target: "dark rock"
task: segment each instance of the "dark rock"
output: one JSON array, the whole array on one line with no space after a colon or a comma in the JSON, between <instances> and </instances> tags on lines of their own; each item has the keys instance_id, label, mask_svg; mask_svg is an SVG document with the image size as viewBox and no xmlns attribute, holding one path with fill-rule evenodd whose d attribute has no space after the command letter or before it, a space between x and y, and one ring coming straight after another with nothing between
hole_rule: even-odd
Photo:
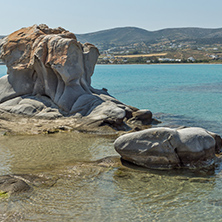
<instances>
[{"instance_id":1,"label":"dark rock","mask_svg":"<svg viewBox=\"0 0 222 222\"><path fill-rule=\"evenodd\" d=\"M149 110L138 110L134 112L132 112L132 119L131 117L128 121L134 124L147 125L151 124L153 120L152 117L152 112Z\"/></svg>"},{"instance_id":2,"label":"dark rock","mask_svg":"<svg viewBox=\"0 0 222 222\"><path fill-rule=\"evenodd\" d=\"M116 151L120 154L123 159L138 165L143 166L150 168L179 168L183 167L194 168L200 168L209 167L213 164L216 157L215 154L215 150L217 150L219 145L215 138L219 141L218 137L213 137L211 133L201 128L194 127L179 129L174 129L159 127L161 128L153 128L136 132L126 134L119 137L114 143Z\"/></svg>"},{"instance_id":3,"label":"dark rock","mask_svg":"<svg viewBox=\"0 0 222 222\"><path fill-rule=\"evenodd\" d=\"M20 179L15 176L7 175L3 175L5 176L0 176L0 190L6 193L17 193L29 191L31 188L24 180Z\"/></svg>"}]
</instances>

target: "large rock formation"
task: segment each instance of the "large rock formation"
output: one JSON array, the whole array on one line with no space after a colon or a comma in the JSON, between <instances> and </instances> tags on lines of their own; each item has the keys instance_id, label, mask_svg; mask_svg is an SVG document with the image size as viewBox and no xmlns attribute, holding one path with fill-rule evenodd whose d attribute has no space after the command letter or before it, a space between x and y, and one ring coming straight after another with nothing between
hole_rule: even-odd
<instances>
[{"instance_id":1,"label":"large rock formation","mask_svg":"<svg viewBox=\"0 0 222 222\"><path fill-rule=\"evenodd\" d=\"M131 122L140 121L141 123L150 124L152 120L152 113L146 110L136 115L132 114L139 110L138 109L125 105L109 95L105 89L99 91L91 87L91 78L99 53L98 49L93 45L88 43L82 44L78 42L74 34L62 28L52 29L45 25L35 25L31 27L21 29L4 38L0 43L0 57L5 63L8 69L8 74L0 79L0 111L31 116L49 118L55 118L64 116L87 117L87 121L96 122L100 125L106 124L117 127L124 124L122 120L133 120Z\"/></svg>"},{"instance_id":2,"label":"large rock formation","mask_svg":"<svg viewBox=\"0 0 222 222\"><path fill-rule=\"evenodd\" d=\"M213 133L207 131L201 128L195 127L178 129L174 129L161 127L159 128L153 128L137 132L131 133L126 134L121 136L116 140L114 144L116 151L120 154L123 159L131 162L138 165L143 166L150 168L177 168L186 167L190 168L197 167L202 167L211 166L215 159L215 153L219 153L221 146L221 138L217 135Z\"/></svg>"}]
</instances>

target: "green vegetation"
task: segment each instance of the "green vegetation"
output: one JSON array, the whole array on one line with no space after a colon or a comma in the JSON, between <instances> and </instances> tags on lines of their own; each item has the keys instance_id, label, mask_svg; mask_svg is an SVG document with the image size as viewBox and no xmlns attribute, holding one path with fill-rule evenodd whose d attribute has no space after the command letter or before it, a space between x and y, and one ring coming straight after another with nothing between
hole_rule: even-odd
<instances>
[{"instance_id":1,"label":"green vegetation","mask_svg":"<svg viewBox=\"0 0 222 222\"><path fill-rule=\"evenodd\" d=\"M0 190L0 199L4 198L8 198L9 196L10 195L6 192Z\"/></svg>"}]
</instances>

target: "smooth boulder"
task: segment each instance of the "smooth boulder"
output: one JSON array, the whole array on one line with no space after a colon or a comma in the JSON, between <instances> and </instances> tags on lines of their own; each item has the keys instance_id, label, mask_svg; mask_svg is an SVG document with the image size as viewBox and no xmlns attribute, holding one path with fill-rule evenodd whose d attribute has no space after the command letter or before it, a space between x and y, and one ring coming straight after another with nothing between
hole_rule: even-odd
<instances>
[{"instance_id":1,"label":"smooth boulder","mask_svg":"<svg viewBox=\"0 0 222 222\"><path fill-rule=\"evenodd\" d=\"M179 129L175 129L160 127L158 128L153 128L137 132L129 133L121 136L114 141L114 146L116 150L121 156L123 159L138 165L150 168L176 168L187 167L191 168L196 167L205 167L213 164L215 159L215 152L221 149L221 138L217 138L217 142L214 135L214 134L209 132L204 129L196 127L185 128Z\"/></svg>"}]
</instances>

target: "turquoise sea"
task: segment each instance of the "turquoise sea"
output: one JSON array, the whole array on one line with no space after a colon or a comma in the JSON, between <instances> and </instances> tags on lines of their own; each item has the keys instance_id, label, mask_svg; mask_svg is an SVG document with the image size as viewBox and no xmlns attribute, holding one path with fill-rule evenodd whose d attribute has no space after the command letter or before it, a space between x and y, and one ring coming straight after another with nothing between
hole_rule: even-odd
<instances>
[{"instance_id":1,"label":"turquoise sea","mask_svg":"<svg viewBox=\"0 0 222 222\"><path fill-rule=\"evenodd\" d=\"M199 65L187 64L185 65L97 65L92 80L92 85L96 88L107 88L109 93L124 103L143 109L150 109L158 119L162 120L164 123L174 125L200 126L212 131L222 134L222 65Z\"/></svg>"},{"instance_id":2,"label":"turquoise sea","mask_svg":"<svg viewBox=\"0 0 222 222\"><path fill-rule=\"evenodd\" d=\"M109 93L121 101L129 105L131 105L141 109L150 109L153 113L155 117L167 124L177 125L200 126L216 132L222 134L222 65L200 65L187 64L183 65L97 65L93 76L92 77L92 85L96 88L107 88ZM1 65L0 68L0 76L6 75L6 67Z\"/></svg>"},{"instance_id":3,"label":"turquoise sea","mask_svg":"<svg viewBox=\"0 0 222 222\"><path fill-rule=\"evenodd\" d=\"M214 170L208 171L175 170L170 171L152 170L141 168L130 165L125 166L118 164L119 158L113 147L114 136L105 136L75 132L44 135L15 136L0 136L0 175L11 174L38 176L39 180L35 181L31 192L14 195L4 198L0 197L0 221L79 221L120 222L133 221L137 222L152 221L159 222L216 221L222 221L222 164L218 164ZM189 126L200 126L222 135L222 65L187 65L97 65L92 80L92 85L96 88L107 88L109 93L124 103L143 109L147 108L151 110L156 118L162 121L161 125L170 126L184 125ZM6 66L0 66L0 75L6 75ZM102 165L96 161L107 157L109 161Z\"/></svg>"}]
</instances>

